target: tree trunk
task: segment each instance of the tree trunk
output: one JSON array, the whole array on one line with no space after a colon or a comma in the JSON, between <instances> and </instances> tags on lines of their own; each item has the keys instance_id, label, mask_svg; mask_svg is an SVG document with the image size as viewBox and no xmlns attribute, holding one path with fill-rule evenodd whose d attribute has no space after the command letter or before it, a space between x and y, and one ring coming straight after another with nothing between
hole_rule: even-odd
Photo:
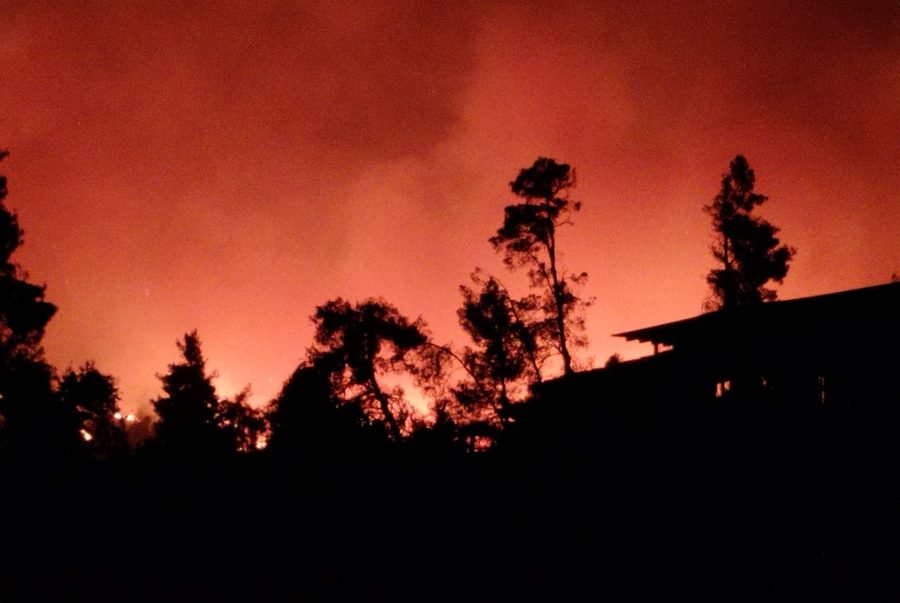
<instances>
[{"instance_id":1,"label":"tree trunk","mask_svg":"<svg viewBox=\"0 0 900 603\"><path fill-rule=\"evenodd\" d=\"M551 286L554 302L556 309L556 322L559 335L559 347L563 360L563 365L564 375L570 375L574 372L572 366L572 360L568 348L565 327L565 311L562 298L563 292L559 280L556 266L555 247L555 237L554 226L551 222L550 226L547 246L550 265Z\"/></svg>"},{"instance_id":2,"label":"tree trunk","mask_svg":"<svg viewBox=\"0 0 900 603\"><path fill-rule=\"evenodd\" d=\"M397 442L402 441L402 433L398 424L396 418L390 409L390 401L388 397L380 388L376 380L373 377L369 379L370 387L379 403L381 409L393 439Z\"/></svg>"},{"instance_id":3,"label":"tree trunk","mask_svg":"<svg viewBox=\"0 0 900 603\"><path fill-rule=\"evenodd\" d=\"M506 383L505 379L501 378L501 393L499 401L499 404L501 412L497 413L504 428L509 426L510 405L511 406L508 396Z\"/></svg>"}]
</instances>

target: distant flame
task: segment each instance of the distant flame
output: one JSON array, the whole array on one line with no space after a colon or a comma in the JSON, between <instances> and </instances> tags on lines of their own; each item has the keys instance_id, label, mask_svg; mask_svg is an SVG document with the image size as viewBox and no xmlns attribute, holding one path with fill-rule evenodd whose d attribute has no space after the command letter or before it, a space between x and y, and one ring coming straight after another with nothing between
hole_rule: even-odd
<instances>
[{"instance_id":1,"label":"distant flame","mask_svg":"<svg viewBox=\"0 0 900 603\"><path fill-rule=\"evenodd\" d=\"M80 433L85 442L89 442L93 440L94 439L92 434L84 429L80 429Z\"/></svg>"},{"instance_id":2,"label":"distant flame","mask_svg":"<svg viewBox=\"0 0 900 603\"><path fill-rule=\"evenodd\" d=\"M132 413L125 415L118 411L114 413L113 418L118 421L123 421L123 420L127 423L133 423L137 420L135 415Z\"/></svg>"}]
</instances>

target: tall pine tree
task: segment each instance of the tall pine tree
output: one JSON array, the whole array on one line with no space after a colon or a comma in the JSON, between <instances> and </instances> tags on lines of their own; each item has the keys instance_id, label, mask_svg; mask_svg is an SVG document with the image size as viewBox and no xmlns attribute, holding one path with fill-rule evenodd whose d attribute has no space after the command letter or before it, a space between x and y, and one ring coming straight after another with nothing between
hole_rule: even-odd
<instances>
[{"instance_id":1,"label":"tall pine tree","mask_svg":"<svg viewBox=\"0 0 900 603\"><path fill-rule=\"evenodd\" d=\"M546 319L533 325L536 337L544 339L561 355L564 374L571 374L574 369L571 349L585 344L583 317L580 310L589 303L576 297L573 287L581 284L587 279L587 273L569 274L562 267L559 260L558 228L569 223L570 214L580 210L580 202L570 202L568 195L576 182L574 170L567 164L560 164L550 158L540 157L531 167L521 170L510 186L512 192L522 200L505 208L503 225L490 240L493 247L504 254L504 261L509 268L526 268L532 287L542 292L542 307Z\"/></svg>"},{"instance_id":2,"label":"tall pine tree","mask_svg":"<svg viewBox=\"0 0 900 603\"><path fill-rule=\"evenodd\" d=\"M755 208L767 201L767 197L754 191L755 174L744 157L739 154L730 164L729 172L723 175L720 192L704 210L712 217L716 240L712 247L712 252L719 265L708 273L707 281L712 290L712 297L707 305L709 309L720 309L774 300L777 296L775 290L765 286L771 281L782 283L788 271L789 264L795 253L795 249L781 244L776 235L780 230L768 222L752 214Z\"/></svg>"}]
</instances>

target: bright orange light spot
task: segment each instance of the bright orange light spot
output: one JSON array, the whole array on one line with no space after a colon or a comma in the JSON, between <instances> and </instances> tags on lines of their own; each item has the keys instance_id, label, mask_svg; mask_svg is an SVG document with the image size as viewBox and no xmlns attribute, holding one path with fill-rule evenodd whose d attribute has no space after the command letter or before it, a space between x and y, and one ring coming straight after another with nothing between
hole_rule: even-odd
<instances>
[{"instance_id":1,"label":"bright orange light spot","mask_svg":"<svg viewBox=\"0 0 900 603\"><path fill-rule=\"evenodd\" d=\"M494 441L490 438L485 436L476 436L474 440L474 449L477 451L485 451L490 449Z\"/></svg>"},{"instance_id":2,"label":"bright orange light spot","mask_svg":"<svg viewBox=\"0 0 900 603\"><path fill-rule=\"evenodd\" d=\"M85 442L89 442L93 440L93 435L84 429L80 429L80 433Z\"/></svg>"},{"instance_id":3,"label":"bright orange light spot","mask_svg":"<svg viewBox=\"0 0 900 603\"><path fill-rule=\"evenodd\" d=\"M716 384L716 392L715 394L716 398L722 398L725 394L731 390L731 380L725 380Z\"/></svg>"},{"instance_id":4,"label":"bright orange light spot","mask_svg":"<svg viewBox=\"0 0 900 603\"><path fill-rule=\"evenodd\" d=\"M121 412L119 412L117 411L113 416L115 420L120 420L123 418Z\"/></svg>"},{"instance_id":5,"label":"bright orange light spot","mask_svg":"<svg viewBox=\"0 0 900 603\"><path fill-rule=\"evenodd\" d=\"M136 421L136 417L132 412L125 417L125 421L128 423L132 423Z\"/></svg>"}]
</instances>

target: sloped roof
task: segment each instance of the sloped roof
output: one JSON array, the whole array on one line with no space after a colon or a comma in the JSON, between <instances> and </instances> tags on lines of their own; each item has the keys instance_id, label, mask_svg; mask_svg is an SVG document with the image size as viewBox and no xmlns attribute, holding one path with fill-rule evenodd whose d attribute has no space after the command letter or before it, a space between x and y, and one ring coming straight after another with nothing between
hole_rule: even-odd
<instances>
[{"instance_id":1,"label":"sloped roof","mask_svg":"<svg viewBox=\"0 0 900 603\"><path fill-rule=\"evenodd\" d=\"M690 318L615 334L629 341L651 342L656 344L673 345L680 341L711 335L740 323L746 329L765 326L769 328L789 327L802 323L808 325L817 324L824 328L838 320L850 328L875 329L881 323L888 321L884 326L896 330L900 317L900 281L887 284L809 297L745 306L703 314Z\"/></svg>"}]
</instances>

